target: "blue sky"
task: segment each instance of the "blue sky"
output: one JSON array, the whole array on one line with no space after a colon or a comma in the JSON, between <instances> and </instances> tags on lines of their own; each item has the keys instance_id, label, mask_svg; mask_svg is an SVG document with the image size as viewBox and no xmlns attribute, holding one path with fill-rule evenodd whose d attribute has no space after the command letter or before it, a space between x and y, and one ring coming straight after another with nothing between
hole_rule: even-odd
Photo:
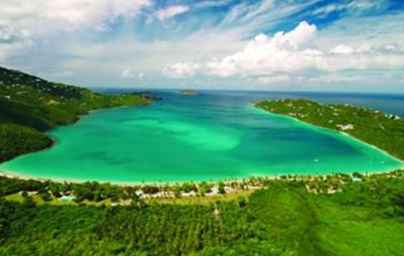
<instances>
[{"instance_id":1,"label":"blue sky","mask_svg":"<svg viewBox=\"0 0 404 256\"><path fill-rule=\"evenodd\" d=\"M39 75L52 80L92 87L192 88L259 90L291 90L348 91L404 93L404 1L400 0L246 0L172 0L164 1L142 0L8 0L0 2L0 65L19 69Z\"/></svg>"}]
</instances>

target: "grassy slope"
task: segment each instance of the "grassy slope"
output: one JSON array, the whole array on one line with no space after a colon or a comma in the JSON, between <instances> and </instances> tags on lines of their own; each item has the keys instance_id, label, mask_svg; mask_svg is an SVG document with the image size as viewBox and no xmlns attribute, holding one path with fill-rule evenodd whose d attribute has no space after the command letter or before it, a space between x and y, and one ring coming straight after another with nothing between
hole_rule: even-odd
<instances>
[{"instance_id":1,"label":"grassy slope","mask_svg":"<svg viewBox=\"0 0 404 256\"><path fill-rule=\"evenodd\" d=\"M21 154L27 153L45 148L51 145L50 139L45 135L41 133L59 125L64 125L72 123L78 120L80 115L85 114L94 109L128 105L140 105L149 103L150 100L140 95L131 94L115 95L106 95L95 93L83 88L49 82L40 78L17 71L6 69L0 67L0 144L1 148L0 155L0 162L10 159Z\"/></svg>"},{"instance_id":2,"label":"grassy slope","mask_svg":"<svg viewBox=\"0 0 404 256\"><path fill-rule=\"evenodd\" d=\"M256 106L270 112L287 115L291 116L308 123L335 130L339 130L338 125L343 125L352 124L354 129L344 131L352 136L368 143L376 146L386 151L397 158L404 159L404 119L394 119L394 117L390 117L381 112L359 107L347 105L325 105L307 100L288 100L264 101L256 103Z\"/></svg>"},{"instance_id":3,"label":"grassy slope","mask_svg":"<svg viewBox=\"0 0 404 256\"><path fill-rule=\"evenodd\" d=\"M322 246L329 255L401 255L404 250L404 244L400 241L404 241L404 226L403 219L398 219L375 215L380 209L375 209L371 207L348 207L323 200L318 205L318 210L320 218L321 224L318 229L319 236Z\"/></svg>"},{"instance_id":4,"label":"grassy slope","mask_svg":"<svg viewBox=\"0 0 404 256\"><path fill-rule=\"evenodd\" d=\"M403 178L388 178L385 176L381 175L360 183L353 183L345 186L343 192L332 195L321 195L312 197L320 224L317 229L319 236L319 240L326 252L330 255L401 255L404 250L404 245L402 242L404 239L404 207L403 202L399 203L397 199L398 195L404 196L404 182Z\"/></svg>"}]
</instances>

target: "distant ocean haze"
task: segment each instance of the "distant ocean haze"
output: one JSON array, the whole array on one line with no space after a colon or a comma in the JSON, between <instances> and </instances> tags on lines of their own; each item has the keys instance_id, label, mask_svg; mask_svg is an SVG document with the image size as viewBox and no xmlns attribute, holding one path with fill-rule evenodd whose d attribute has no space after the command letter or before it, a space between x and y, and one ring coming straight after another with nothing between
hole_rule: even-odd
<instances>
[{"instance_id":1,"label":"distant ocean haze","mask_svg":"<svg viewBox=\"0 0 404 256\"><path fill-rule=\"evenodd\" d=\"M63 179L108 181L121 183L191 181L233 179L259 175L298 174L318 174L337 172L367 172L392 170L401 166L401 162L374 148L333 131L329 131L302 123L289 118L264 112L253 107L251 103L259 99L290 98L311 98L322 102L349 103L371 107L398 114L404 110L404 97L383 95L328 94L314 93L290 93L211 91L201 91L198 95L192 96L181 95L173 91L155 91L164 99L149 106L120 108L98 111L84 117L76 124L51 130L50 134L58 142L51 149L19 157L1 165L1 169L16 174L38 177Z\"/></svg>"}]
</instances>

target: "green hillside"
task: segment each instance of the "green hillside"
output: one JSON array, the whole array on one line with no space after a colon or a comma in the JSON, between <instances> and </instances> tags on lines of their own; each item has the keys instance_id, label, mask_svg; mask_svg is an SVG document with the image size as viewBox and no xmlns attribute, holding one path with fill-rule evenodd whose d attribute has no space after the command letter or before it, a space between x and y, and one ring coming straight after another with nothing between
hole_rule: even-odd
<instances>
[{"instance_id":1,"label":"green hillside","mask_svg":"<svg viewBox=\"0 0 404 256\"><path fill-rule=\"evenodd\" d=\"M386 151L397 158L404 159L404 120L398 116L384 113L380 111L377 111L362 107L353 106L348 104L322 104L312 101L304 99L284 99L280 100L262 101L256 103L256 107L274 113L286 115L314 125L334 130L342 131L354 137Z\"/></svg>"},{"instance_id":2,"label":"green hillside","mask_svg":"<svg viewBox=\"0 0 404 256\"><path fill-rule=\"evenodd\" d=\"M31 88L35 90L44 94L53 95L58 97L71 98L80 98L84 90L85 91L89 91L89 90L73 86L69 86L55 83L47 81L38 77L34 76L18 71L4 68L0 66L0 84L6 88L20 88L18 95L24 95L24 90L27 88ZM10 91L14 91L13 89Z\"/></svg>"},{"instance_id":3,"label":"green hillside","mask_svg":"<svg viewBox=\"0 0 404 256\"><path fill-rule=\"evenodd\" d=\"M0 156L0 162L22 154L42 149L48 147L51 143L50 139L42 133L59 125L64 125L72 123L78 120L80 115L85 114L94 109L128 105L141 105L150 103L150 98L137 94L107 95L93 92L87 89L63 84L50 82L32 75L26 74L21 72L0 67L0 143L1 147Z\"/></svg>"}]
</instances>

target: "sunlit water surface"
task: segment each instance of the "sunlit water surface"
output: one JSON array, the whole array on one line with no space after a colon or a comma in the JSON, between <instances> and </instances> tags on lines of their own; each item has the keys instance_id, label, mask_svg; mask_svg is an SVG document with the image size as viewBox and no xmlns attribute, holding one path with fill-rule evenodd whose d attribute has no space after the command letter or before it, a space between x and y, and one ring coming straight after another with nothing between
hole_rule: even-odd
<instances>
[{"instance_id":1,"label":"sunlit water surface","mask_svg":"<svg viewBox=\"0 0 404 256\"><path fill-rule=\"evenodd\" d=\"M35 177L80 180L92 180L122 183L214 180L240 178L261 175L294 174L311 174L358 171L362 172L385 171L397 168L401 165L399 161L376 149L340 134L304 124L294 120L255 109L250 103L260 98L307 97L326 102L346 102L374 107L398 114L404 103L403 98L374 98L364 95L264 93L260 92L221 92L205 91L196 96L183 96L171 91L158 92L164 99L150 106L121 108L97 111L85 116L76 124L51 130L50 135L58 142L51 149L19 157L0 166L0 170ZM381 103L377 105L381 101L388 101L391 105Z\"/></svg>"}]
</instances>

